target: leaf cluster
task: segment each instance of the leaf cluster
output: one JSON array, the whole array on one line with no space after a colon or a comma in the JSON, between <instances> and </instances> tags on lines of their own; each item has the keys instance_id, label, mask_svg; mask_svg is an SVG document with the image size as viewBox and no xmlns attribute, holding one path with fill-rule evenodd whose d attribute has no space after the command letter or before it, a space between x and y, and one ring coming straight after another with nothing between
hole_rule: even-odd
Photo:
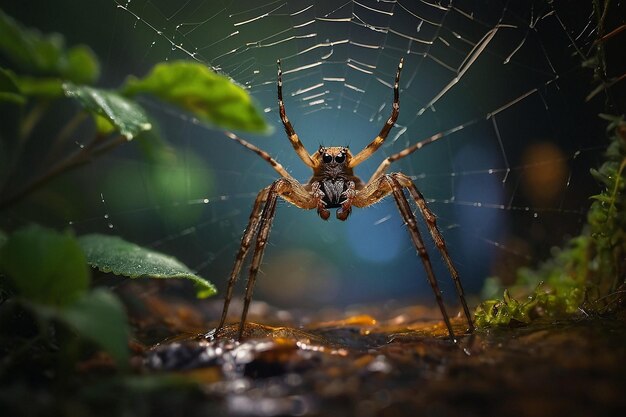
<instances>
[{"instance_id":1,"label":"leaf cluster","mask_svg":"<svg viewBox=\"0 0 626 417\"><path fill-rule=\"evenodd\" d=\"M100 74L100 64L96 55L85 45L66 47L63 36L59 34L45 35L34 29L26 28L0 10L0 110L7 114L17 113L15 129L2 128L5 132L1 146L6 152L0 173L0 209L10 207L55 177L86 163L94 158L126 142L139 138L156 151L146 152L148 160L155 163L154 153L168 154L172 149L159 134L156 123L142 103L139 96L159 101L212 126L252 132L269 132L268 125L246 90L225 76L209 69L201 63L193 61L174 61L157 64L143 77L128 76L120 86L114 89L106 89L95 86ZM35 127L49 109L58 105L79 110L56 135L56 142L50 141L47 160L56 161L25 185L14 171L21 163L21 154ZM93 121L93 137L81 140L81 148L64 156L55 155L64 140L79 128L85 119Z\"/></svg>"},{"instance_id":2,"label":"leaf cluster","mask_svg":"<svg viewBox=\"0 0 626 417\"><path fill-rule=\"evenodd\" d=\"M601 184L602 192L591 197L593 201L587 215L587 224L582 234L570 240L563 249L555 249L552 257L537 269L523 268L518 271L517 282L513 289L514 293L530 292L526 299L516 300L506 289L502 299L490 299L480 304L475 313L476 322L479 327L525 324L542 317L561 317L579 313L602 313L613 307L623 299L619 296L626 277L626 196L625 188L626 176L626 124L622 117L601 115L608 123L610 142L605 155L606 160L598 170L592 169L590 174Z\"/></svg>"},{"instance_id":3,"label":"leaf cluster","mask_svg":"<svg viewBox=\"0 0 626 417\"><path fill-rule=\"evenodd\" d=\"M12 297L0 307L0 314L10 311L12 304L19 303L29 309L39 320L37 331L39 335L45 334L51 325L57 322L69 327L86 339L91 341L103 348L123 367L127 365L129 353L127 346L129 330L122 304L113 293L105 289L89 290L90 272L85 256L77 240L71 232L60 233L40 226L30 225L13 233L0 245L0 273L6 278Z\"/></svg>"},{"instance_id":4,"label":"leaf cluster","mask_svg":"<svg viewBox=\"0 0 626 417\"><path fill-rule=\"evenodd\" d=\"M0 111L18 115L2 126L0 141L0 211L14 209L19 202L47 184L50 180L73 170L116 147L129 142L137 142L146 159L154 166L155 194L166 198L180 194L180 175L172 175L180 166L176 152L159 133L158 125L139 99L141 95L173 107L213 126L256 132L268 132L268 126L245 89L197 62L177 61L158 64L143 77L130 76L116 89L107 89L96 86L100 73L100 63L97 56L87 45L67 46L61 34L44 34L35 29L27 28L0 10ZM199 298L215 295L216 287L172 257L128 242L119 237L93 234L78 237L71 231L58 232L48 228L32 224L8 233L0 232L0 322L16 324L25 310L35 331L23 337L10 331L13 326L0 326L0 341L1 352L8 355L0 364L0 382L12 365L39 348L51 352L66 333L71 342L57 354L67 356L70 363L77 359L75 344L84 344L106 351L122 370L127 366L129 357L128 343L130 332L124 307L113 291L101 288L92 289L90 266L104 272L131 278L186 279L194 282ZM59 106L75 112L49 144L47 161L52 161L48 166L31 168L36 173L29 182L15 172L23 161L23 150L43 116ZM93 136L80 141L84 145L64 155L60 154L65 139L86 122ZM197 160L194 169L201 166Z\"/></svg>"}]
</instances>

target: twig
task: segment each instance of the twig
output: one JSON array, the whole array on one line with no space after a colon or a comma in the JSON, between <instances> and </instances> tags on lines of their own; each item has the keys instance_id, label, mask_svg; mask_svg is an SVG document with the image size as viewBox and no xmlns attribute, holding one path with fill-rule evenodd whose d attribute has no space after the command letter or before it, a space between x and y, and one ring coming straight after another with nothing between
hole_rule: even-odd
<instances>
[{"instance_id":1,"label":"twig","mask_svg":"<svg viewBox=\"0 0 626 417\"><path fill-rule=\"evenodd\" d=\"M51 146L45 159L46 163L47 162L51 161L68 138L88 117L88 113L84 111L79 111L67 122L59 132L53 141Z\"/></svg>"},{"instance_id":2,"label":"twig","mask_svg":"<svg viewBox=\"0 0 626 417\"><path fill-rule=\"evenodd\" d=\"M596 87L585 99L586 102L590 101L591 99L601 92L607 90L617 83L626 79L626 73L622 74L622 75L607 82L603 82Z\"/></svg>"},{"instance_id":3,"label":"twig","mask_svg":"<svg viewBox=\"0 0 626 417\"><path fill-rule=\"evenodd\" d=\"M12 152L11 159L5 171L4 178L0 180L0 191L4 190L15 170L18 164L25 145L29 138L32 131L46 111L50 103L48 100L41 100L37 101L25 117L19 127L17 142Z\"/></svg>"},{"instance_id":4,"label":"twig","mask_svg":"<svg viewBox=\"0 0 626 417\"><path fill-rule=\"evenodd\" d=\"M603 43L616 36L623 31L626 30L626 25L621 25L607 34L595 40L594 44Z\"/></svg>"},{"instance_id":5,"label":"twig","mask_svg":"<svg viewBox=\"0 0 626 417\"><path fill-rule=\"evenodd\" d=\"M48 100L40 100L35 104L30 112L26 116L21 124L19 134L18 143L23 145L29 137L32 131L47 109L50 103Z\"/></svg>"},{"instance_id":6,"label":"twig","mask_svg":"<svg viewBox=\"0 0 626 417\"><path fill-rule=\"evenodd\" d=\"M49 169L46 173L42 174L16 193L1 201L0 202L0 211L18 202L26 196L47 183L59 175L87 163L95 156L108 152L128 140L122 135L116 136L98 148L98 145L103 141L103 136L97 135L88 145L75 152Z\"/></svg>"}]
</instances>

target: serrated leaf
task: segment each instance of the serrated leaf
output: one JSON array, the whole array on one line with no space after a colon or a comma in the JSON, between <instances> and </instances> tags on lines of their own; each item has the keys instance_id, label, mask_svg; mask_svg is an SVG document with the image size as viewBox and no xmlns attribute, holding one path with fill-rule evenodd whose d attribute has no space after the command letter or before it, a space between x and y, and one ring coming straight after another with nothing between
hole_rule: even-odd
<instances>
[{"instance_id":1,"label":"serrated leaf","mask_svg":"<svg viewBox=\"0 0 626 417\"><path fill-rule=\"evenodd\" d=\"M57 76L78 83L92 83L99 77L99 63L94 53L87 46L81 45L66 49L64 36L56 33L45 35L34 29L26 28L0 10L0 53L10 60L14 65L22 71L28 72L34 75Z\"/></svg>"},{"instance_id":2,"label":"serrated leaf","mask_svg":"<svg viewBox=\"0 0 626 417\"><path fill-rule=\"evenodd\" d=\"M64 321L80 335L94 342L111 355L122 368L127 366L129 356L128 341L130 333L123 305L113 293L105 289L96 289L78 298L75 302L56 312L57 317Z\"/></svg>"},{"instance_id":3,"label":"serrated leaf","mask_svg":"<svg viewBox=\"0 0 626 417\"><path fill-rule=\"evenodd\" d=\"M196 62L180 61L157 64L146 77L140 79L132 77L128 79L122 89L124 94L131 95L142 93L151 94L166 102L176 105L191 113L199 119L225 128L258 132L268 132L268 126L262 115L257 109L248 93L241 87L235 84L229 79L210 70L205 66Z\"/></svg>"},{"instance_id":4,"label":"serrated leaf","mask_svg":"<svg viewBox=\"0 0 626 417\"><path fill-rule=\"evenodd\" d=\"M173 278L185 278L193 281L198 288L198 297L202 298L210 296L216 293L216 289L210 282L195 274L187 267L175 258L137 245L126 241L119 237L97 234L91 234L79 237L79 242L87 258L89 264L103 272L109 272L131 278L138 278L143 277L164 279Z\"/></svg>"},{"instance_id":5,"label":"serrated leaf","mask_svg":"<svg viewBox=\"0 0 626 417\"><path fill-rule=\"evenodd\" d=\"M63 83L63 90L66 96L77 100L83 108L96 115L104 117L115 126L120 133L125 136L127 140L131 140L143 131L151 130L152 126L144 109L138 104L132 100L114 92L86 86L78 86L71 83Z\"/></svg>"},{"instance_id":6,"label":"serrated leaf","mask_svg":"<svg viewBox=\"0 0 626 417\"><path fill-rule=\"evenodd\" d=\"M55 306L68 304L74 301L87 289L90 279L89 272L84 255L75 237L69 233L60 233L54 230L35 225L31 225L14 232L0 249L0 270L6 274L14 285L19 295L28 300L45 305Z\"/></svg>"}]
</instances>

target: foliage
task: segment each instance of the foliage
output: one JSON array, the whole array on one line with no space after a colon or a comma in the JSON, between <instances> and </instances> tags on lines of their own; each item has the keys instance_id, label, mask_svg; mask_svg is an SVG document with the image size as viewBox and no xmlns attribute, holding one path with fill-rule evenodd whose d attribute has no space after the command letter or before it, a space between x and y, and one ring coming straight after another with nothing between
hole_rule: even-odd
<instances>
[{"instance_id":1,"label":"foliage","mask_svg":"<svg viewBox=\"0 0 626 417\"><path fill-rule=\"evenodd\" d=\"M75 301L82 294L86 291L89 283L89 272L84 255L79 246L74 236L68 233L62 234L33 225L14 232L0 250L0 265L3 272L9 276L18 294L30 301L44 305L63 306Z\"/></svg>"},{"instance_id":2,"label":"foliage","mask_svg":"<svg viewBox=\"0 0 626 417\"><path fill-rule=\"evenodd\" d=\"M0 210L17 210L18 203L55 178L84 164L122 144L137 143L151 170L155 186L150 191L164 202L181 195L181 189L189 190L189 174L181 181L181 161L173 147L160 135L158 126L137 96L141 94L170 105L214 126L258 132L268 132L268 126L245 89L197 62L170 62L158 64L143 79L131 76L117 88L105 89L95 85L100 75L100 63L95 53L86 45L68 46L61 34L43 34L36 29L26 28L0 10L0 111L5 115L0 130ZM36 225L30 225L8 233L0 232L0 356L6 354L0 364L0 382L14 369L33 359L39 376L47 373L72 373L77 362L93 355L94 347L104 351L124 370L129 364L129 328L124 307L113 291L101 288L91 289L91 266L100 270L131 278L182 278L190 280L197 286L199 298L215 294L215 287L174 258L133 244L115 236L88 235L77 238L71 231L60 232ZM57 132L45 132L46 137L37 138L38 153L46 157L34 164L25 158L25 146L40 132L36 128L43 118L69 117ZM65 147L65 139L77 132L91 136L77 140L84 145L73 149ZM209 171L200 162L193 160L193 170L210 183ZM28 175L35 171L29 182L18 169L29 165Z\"/></svg>"},{"instance_id":3,"label":"foliage","mask_svg":"<svg viewBox=\"0 0 626 417\"><path fill-rule=\"evenodd\" d=\"M66 49L63 36L56 33L45 35L34 29L24 28L20 24L0 10L0 50L14 65L20 71L36 75L57 77L79 83L92 83L99 77L100 65L92 50L84 45L79 45Z\"/></svg>"},{"instance_id":4,"label":"foliage","mask_svg":"<svg viewBox=\"0 0 626 417\"><path fill-rule=\"evenodd\" d=\"M113 293L105 289L97 289L85 293L73 303L57 312L58 318L72 327L82 336L96 343L111 355L123 369L127 366L129 355L128 343L129 329L126 323L126 316L123 305Z\"/></svg>"},{"instance_id":5,"label":"foliage","mask_svg":"<svg viewBox=\"0 0 626 417\"><path fill-rule=\"evenodd\" d=\"M588 217L588 221L594 245L592 249L594 255L590 270L595 287L588 290L596 289L598 294L589 294L594 298L598 298L607 293L616 289L626 276L626 215L626 188L625 184L626 170L626 123L622 117L616 117L605 115L600 115L610 122L607 128L613 135L606 153L607 161L597 170L591 170L591 174L605 187L605 191L592 197L593 201Z\"/></svg>"},{"instance_id":6,"label":"foliage","mask_svg":"<svg viewBox=\"0 0 626 417\"><path fill-rule=\"evenodd\" d=\"M103 272L110 272L132 278L148 277L161 279L182 278L191 280L198 286L198 297L204 298L216 294L216 289L211 283L193 273L186 266L176 259L158 252L137 246L118 237L94 234L79 237L79 242L86 255L89 264Z\"/></svg>"},{"instance_id":7,"label":"foliage","mask_svg":"<svg viewBox=\"0 0 626 417\"><path fill-rule=\"evenodd\" d=\"M62 88L65 95L76 99L82 107L95 115L104 117L116 131L119 131L127 140L131 140L142 132L150 130L152 126L145 111L139 104L116 93L86 86L77 86L68 82L63 84ZM97 125L99 131L103 133L110 133L111 126L103 125L102 121Z\"/></svg>"},{"instance_id":8,"label":"foliage","mask_svg":"<svg viewBox=\"0 0 626 417\"><path fill-rule=\"evenodd\" d=\"M264 120L253 105L251 98L243 89L229 81L226 77L211 71L207 68L192 62L179 61L170 63L162 63L155 66L147 76L141 79L129 77L122 89L124 94L130 96L140 93L146 93L154 95L164 101L178 106L190 112L200 119L218 125L233 129L240 129L259 132L267 131L268 127Z\"/></svg>"},{"instance_id":9,"label":"foliage","mask_svg":"<svg viewBox=\"0 0 626 417\"><path fill-rule=\"evenodd\" d=\"M5 172L0 171L0 209L10 207L57 176L86 163L93 158L141 135L158 147L166 143L159 138L155 122L136 97L140 93L173 105L199 119L220 127L257 132L268 132L268 126L245 89L233 83L226 77L213 72L199 62L176 61L157 64L143 79L131 76L117 89L105 89L88 85L98 81L100 64L94 53L84 45L66 47L64 39L60 34L43 35L37 30L26 28L0 11L0 57L10 64L10 68L0 68L0 105L7 111L17 112L14 140L1 145L10 151L3 162ZM79 150L62 158L29 183L21 185L13 171L20 163L21 152L38 122L51 107L50 103L59 101L62 106L69 104L63 98L70 98L80 110L59 133L56 138L66 137L81 125L75 121L85 112L93 117L94 138ZM50 153L55 150L58 144L50 144Z\"/></svg>"},{"instance_id":10,"label":"foliage","mask_svg":"<svg viewBox=\"0 0 626 417\"><path fill-rule=\"evenodd\" d=\"M8 237L0 248L0 274L7 277L15 296L12 301L22 303L36 314L40 323L38 331L43 334L49 320L58 320L73 329L77 334L97 344L115 358L121 366L125 366L128 359L127 339L129 332L123 307L115 295L107 290L88 291L90 276L85 257L76 238L70 232L62 233L38 226L31 225L17 231ZM6 304L1 306L6 309Z\"/></svg>"},{"instance_id":11,"label":"foliage","mask_svg":"<svg viewBox=\"0 0 626 417\"><path fill-rule=\"evenodd\" d=\"M493 299L483 302L477 309L475 315L476 324L481 327L527 323L539 317L559 317L582 311L587 312L603 312L619 299L618 290L626 278L626 194L625 190L626 174L626 124L622 117L600 115L609 122L608 130L612 135L606 153L606 160L598 170L591 169L591 173L604 188L600 194L590 197L593 201L587 216L587 226L582 234L570 240L564 249L555 249L553 256L536 270L525 268L518 271L517 285L512 290L519 292L529 288L531 293L525 301L517 301L506 289L501 300Z\"/></svg>"},{"instance_id":12,"label":"foliage","mask_svg":"<svg viewBox=\"0 0 626 417\"><path fill-rule=\"evenodd\" d=\"M626 192L625 188L626 174L626 124L623 116L599 115L608 122L607 128L610 138L605 157L605 161L598 170L591 169L590 173L602 187L601 193L590 197L593 201L587 215L587 223L580 236L570 239L563 249L555 248L552 257L535 270L523 268L517 272L517 282L511 291L531 293L525 301L518 301L505 289L503 299L489 299L477 307L475 314L476 324L481 327L527 323L539 317L559 317L581 312L585 314L606 312L624 300L621 296L626 280ZM607 17L615 14L610 1L593 0L593 7L597 25L593 53L583 59L581 66L592 70L592 90L585 100L590 100L600 93L608 90L625 76L609 77L608 72L605 42L620 32L619 29L607 33ZM488 279L485 289L498 287L494 279Z\"/></svg>"},{"instance_id":13,"label":"foliage","mask_svg":"<svg viewBox=\"0 0 626 417\"><path fill-rule=\"evenodd\" d=\"M0 144L9 151L0 176L0 209L8 209L55 177L83 164L123 143L139 138L140 148L151 166L155 198L166 201L180 195L181 184L189 185L188 174L180 181L180 162L175 151L159 134L156 124L135 96L139 94L151 95L215 125L244 130L267 131L267 125L245 90L222 75L216 74L198 62L172 62L157 64L145 78L129 77L118 89L108 90L88 85L97 81L100 73L98 57L85 45L67 47L61 34L45 35L34 29L26 28L0 10L0 54L12 68L0 68L0 105L19 108L15 140ZM57 161L33 180L14 191L15 185L20 183L14 171L20 164L21 151L50 102L69 98L80 107L79 113L60 131L59 136L66 136L76 129L84 112L92 116L94 138L78 150ZM215 294L215 288L207 281L195 275L173 258L144 249L115 237L87 236L80 239L92 266L130 277L147 276L159 278L174 277L191 279L200 287L199 295L204 297ZM41 282L19 280L15 282L31 287L20 289L24 295L43 296L39 288L53 281L61 283L73 279L78 281L79 274L68 273L68 269L84 267L81 251L75 260L58 251L66 247L58 242L42 242L39 251L59 263L63 266L46 271L50 264L24 264L15 254L27 254L17 234L7 248L11 261L6 262L7 274L40 276ZM71 300L75 293L56 286L61 294L46 292L46 297L54 298L60 305L63 297ZM201 163L196 161L193 170L210 179ZM38 235L36 228L22 232ZM17 271L18 267L31 268L25 271ZM64 239L62 234L50 239ZM83 273L83 284L88 281ZM58 144L51 144L52 151ZM68 101L60 101L62 107Z\"/></svg>"}]
</instances>

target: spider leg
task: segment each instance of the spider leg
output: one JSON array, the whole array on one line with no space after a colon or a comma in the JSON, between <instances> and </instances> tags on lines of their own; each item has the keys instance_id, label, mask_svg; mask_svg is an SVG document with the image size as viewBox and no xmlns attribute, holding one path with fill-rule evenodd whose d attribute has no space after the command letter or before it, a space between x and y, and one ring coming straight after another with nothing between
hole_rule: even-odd
<instances>
[{"instance_id":1,"label":"spider leg","mask_svg":"<svg viewBox=\"0 0 626 417\"><path fill-rule=\"evenodd\" d=\"M408 189L426 223L432 238L443 258L454 282L456 291L462 305L468 324L470 333L474 330L474 326L468 306L464 295L464 291L462 285L458 272L452 261L447 249L445 242L438 228L435 215L428 206L424 197L409 177L401 173L395 173L390 175L399 182L404 187Z\"/></svg>"},{"instance_id":2,"label":"spider leg","mask_svg":"<svg viewBox=\"0 0 626 417\"><path fill-rule=\"evenodd\" d=\"M282 93L282 72L280 60L277 60L278 71L277 90L279 109L280 116L286 133L294 149L302 161L311 168L315 168L317 164L311 157L300 140L286 114Z\"/></svg>"},{"instance_id":3,"label":"spider leg","mask_svg":"<svg viewBox=\"0 0 626 417\"><path fill-rule=\"evenodd\" d=\"M263 205L267 199L269 187L267 187L258 194L255 200L248 224L242 237L240 247L235 260L228 282L221 319L214 335L218 336L225 323L232 296L234 285L240 273L243 262L249 250L252 239L257 229Z\"/></svg>"},{"instance_id":4,"label":"spider leg","mask_svg":"<svg viewBox=\"0 0 626 417\"><path fill-rule=\"evenodd\" d=\"M447 311L443 302L442 294L435 276L431 261L418 228L416 219L403 192L403 188L399 181L391 175L383 175L358 192L353 201L353 205L357 207L366 207L373 204L388 195L393 194L397 206L404 221L407 226L411 239L422 262L427 276L451 339L456 343L456 339Z\"/></svg>"},{"instance_id":5,"label":"spider leg","mask_svg":"<svg viewBox=\"0 0 626 417\"><path fill-rule=\"evenodd\" d=\"M403 65L403 57L399 63L395 78L394 89L394 100L391 115L377 137L349 161L349 167L353 168L367 159L382 146L390 131L396 122L399 115L399 84L400 76Z\"/></svg>"},{"instance_id":6,"label":"spider leg","mask_svg":"<svg viewBox=\"0 0 626 417\"><path fill-rule=\"evenodd\" d=\"M238 332L238 340L242 339L246 318L251 301L256 278L268 240L272 224L275 216L277 202L278 196L302 209L313 209L318 207L318 201L319 197L314 196L303 186L295 180L282 178L277 180L270 186L264 190L266 193L266 200L258 222L258 232L250 266L248 279L244 297L244 304ZM244 251L243 247L240 252Z\"/></svg>"},{"instance_id":7,"label":"spider leg","mask_svg":"<svg viewBox=\"0 0 626 417\"><path fill-rule=\"evenodd\" d=\"M373 174L368 181L369 183L384 175L391 164L392 163L409 155L425 146L442 138L446 134L442 133L438 133L430 137L414 144L397 153L390 156L384 159Z\"/></svg>"},{"instance_id":8,"label":"spider leg","mask_svg":"<svg viewBox=\"0 0 626 417\"><path fill-rule=\"evenodd\" d=\"M280 175L285 178L294 179L284 168L281 164L270 156L267 152L248 142L242 139L233 133L227 131L223 133L231 139L248 149L255 153L270 164L275 171Z\"/></svg>"},{"instance_id":9,"label":"spider leg","mask_svg":"<svg viewBox=\"0 0 626 417\"><path fill-rule=\"evenodd\" d=\"M251 300L256 278L262 259L269 235L270 229L274 219L278 195L276 191L277 184L275 182L269 189L267 201L263 210L259 224L259 231L257 236L256 243L250 268L249 275L245 290L244 303L241 319L238 332L238 340L242 339L247 314Z\"/></svg>"}]
</instances>

